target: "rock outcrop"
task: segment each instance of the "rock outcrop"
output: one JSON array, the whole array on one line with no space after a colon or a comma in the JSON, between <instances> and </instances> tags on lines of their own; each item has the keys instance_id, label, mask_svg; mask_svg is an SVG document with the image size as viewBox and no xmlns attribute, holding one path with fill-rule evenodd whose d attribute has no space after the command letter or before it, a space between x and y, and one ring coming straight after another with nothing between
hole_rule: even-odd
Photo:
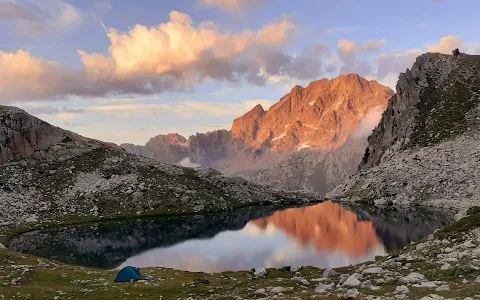
<instances>
[{"instance_id":1,"label":"rock outcrop","mask_svg":"<svg viewBox=\"0 0 480 300\"><path fill-rule=\"evenodd\" d=\"M362 158L366 144L366 137L371 131L359 134L354 138L347 139L350 135L354 134L365 120L371 118L371 111L383 112L393 92L375 81L369 81L355 74L349 74L331 80L325 79L313 82L306 87L296 86L276 104L266 111L259 104L244 115L234 120L231 130L221 130L197 134L188 138L186 142L172 143L162 135L151 139L144 147L127 144L120 145L129 152L153 158L163 162L177 164L186 159L196 164L211 167L229 176L238 175L273 186L290 190L304 190L315 191L322 194L355 172Z\"/></svg>"},{"instance_id":2,"label":"rock outcrop","mask_svg":"<svg viewBox=\"0 0 480 300\"><path fill-rule=\"evenodd\" d=\"M321 200L316 195L287 193L251 183L241 178L229 178L212 169L204 168L193 169L165 164L152 159L127 153L122 148L98 141L88 139L53 126L17 108L0 106L0 114L3 118L0 130L2 134L2 165L0 169L0 226L17 226L27 223L62 220L80 217L109 217L126 214L161 213L175 213L230 210L235 207L265 202L274 203L285 201L299 202L313 200ZM174 137L171 142L182 142L181 138Z\"/></svg>"},{"instance_id":3,"label":"rock outcrop","mask_svg":"<svg viewBox=\"0 0 480 300\"><path fill-rule=\"evenodd\" d=\"M457 57L435 53L428 53L419 57L411 69L400 76L397 86L397 94L393 97L378 126L368 140L369 144L358 174L344 184L336 188L329 196L340 199L397 203L401 204L418 203L436 205L462 211L479 203L480 155L479 145L480 137L478 133L480 116L480 56L476 56L463 54Z\"/></svg>"}]
</instances>

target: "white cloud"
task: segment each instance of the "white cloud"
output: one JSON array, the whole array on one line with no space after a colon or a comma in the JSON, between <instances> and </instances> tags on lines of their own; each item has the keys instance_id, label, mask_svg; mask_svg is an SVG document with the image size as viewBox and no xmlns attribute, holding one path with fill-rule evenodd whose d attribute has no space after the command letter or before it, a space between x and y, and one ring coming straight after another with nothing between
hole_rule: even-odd
<instances>
[{"instance_id":1,"label":"white cloud","mask_svg":"<svg viewBox=\"0 0 480 300\"><path fill-rule=\"evenodd\" d=\"M265 0L197 0L201 5L208 6L214 6L222 10L232 13L239 12L250 8L257 7L267 1Z\"/></svg>"},{"instance_id":2,"label":"white cloud","mask_svg":"<svg viewBox=\"0 0 480 300\"><path fill-rule=\"evenodd\" d=\"M372 66L369 62L356 59L358 55L363 55L371 53L378 52L382 46L386 44L386 40L382 39L377 41L370 41L363 43L358 43L348 40L339 40L337 45L337 49L339 57L342 63L340 70L340 74L351 73L356 73L362 76L366 76L372 73Z\"/></svg>"},{"instance_id":3,"label":"white cloud","mask_svg":"<svg viewBox=\"0 0 480 300\"><path fill-rule=\"evenodd\" d=\"M429 53L430 52L437 52L445 54L451 54L453 49L457 48L461 49L465 49L465 44L459 36L447 36L440 39L440 43L437 45L433 45L428 48Z\"/></svg>"},{"instance_id":4,"label":"white cloud","mask_svg":"<svg viewBox=\"0 0 480 300\"><path fill-rule=\"evenodd\" d=\"M11 1L2 0L0 3L0 18L8 21L13 27L16 34L35 37L47 34L60 33L68 32L78 27L82 22L82 12L73 6L61 0L9 0Z\"/></svg>"},{"instance_id":5,"label":"white cloud","mask_svg":"<svg viewBox=\"0 0 480 300\"><path fill-rule=\"evenodd\" d=\"M187 118L193 118L199 114L203 114L215 116L226 116L235 117L246 113L258 104L261 104L266 110L276 102L265 99L256 99L254 100L246 100L239 103L225 103L188 101L171 104L131 104L115 105L95 106L84 109L85 112L94 113L99 113L109 115L136 116L141 116L149 114L159 115L160 114L175 114Z\"/></svg>"},{"instance_id":6,"label":"white cloud","mask_svg":"<svg viewBox=\"0 0 480 300\"><path fill-rule=\"evenodd\" d=\"M0 78L0 101L4 102L20 100L62 98L70 95L83 96L102 96L116 94L154 94L169 90L184 90L194 87L206 78L229 82L236 85L244 81L257 85L265 84L267 76L286 76L299 79L316 78L322 73L321 59L328 50L323 47L305 50L299 54L290 54L281 50L291 42L296 27L291 20L285 17L262 28L256 32L248 29L234 33L222 29L211 22L203 22L196 26L190 16L175 11L170 14L170 21L151 28L136 24L129 32L122 33L110 28L107 35L111 42L108 56L97 53L88 54L84 51L78 50L83 67L79 70L51 61L34 57L28 52L20 50L14 53L0 52L0 68L7 75ZM63 15L62 20L73 19L73 14L67 10ZM258 75L262 69L266 76Z\"/></svg>"},{"instance_id":7,"label":"white cloud","mask_svg":"<svg viewBox=\"0 0 480 300\"><path fill-rule=\"evenodd\" d=\"M370 109L360 120L359 127L355 131L351 133L351 137L357 139L363 139L371 135L372 132L381 120L384 111L384 107L380 106L377 106Z\"/></svg>"},{"instance_id":8,"label":"white cloud","mask_svg":"<svg viewBox=\"0 0 480 300\"><path fill-rule=\"evenodd\" d=\"M202 165L191 162L190 158L188 157L187 157L178 162L177 164L184 167L191 168L197 168L202 167L200 166Z\"/></svg>"}]
</instances>

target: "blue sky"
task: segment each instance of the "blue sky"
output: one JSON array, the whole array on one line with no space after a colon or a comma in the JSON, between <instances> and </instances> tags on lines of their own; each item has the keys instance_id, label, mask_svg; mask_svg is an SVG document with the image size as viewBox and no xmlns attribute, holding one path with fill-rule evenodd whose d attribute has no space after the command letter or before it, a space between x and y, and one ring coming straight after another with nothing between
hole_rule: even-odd
<instances>
[{"instance_id":1,"label":"blue sky","mask_svg":"<svg viewBox=\"0 0 480 300\"><path fill-rule=\"evenodd\" d=\"M175 132L186 135L222 128L230 128L232 120L260 102L266 109L297 84L305 86L308 82L352 72L393 87L400 72L405 71L422 52L431 51L449 53L455 46L468 53L480 53L478 9L480 2L472 0L408 0L404 1L356 0L323 1L319 0L288 1L284 0L195 0L160 1L99 0L0 0L0 92L0 104L18 106L51 123L86 136L119 143L128 142L143 144L157 134Z\"/></svg>"}]
</instances>

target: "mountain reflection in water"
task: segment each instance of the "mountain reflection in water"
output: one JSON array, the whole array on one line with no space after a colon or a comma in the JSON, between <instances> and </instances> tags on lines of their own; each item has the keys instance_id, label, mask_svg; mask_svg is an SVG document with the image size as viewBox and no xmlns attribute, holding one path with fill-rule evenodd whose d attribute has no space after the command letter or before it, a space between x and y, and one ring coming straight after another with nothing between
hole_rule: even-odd
<instances>
[{"instance_id":1,"label":"mountain reflection in water","mask_svg":"<svg viewBox=\"0 0 480 300\"><path fill-rule=\"evenodd\" d=\"M391 250L404 246L413 240L422 238L447 222L445 217L438 217L437 213L416 211L398 211L391 208L368 210L360 208L349 210L336 203L328 201L314 206L287 209L274 212L265 207L249 208L217 216L178 219L134 220L64 228L53 230L28 233L13 240L9 245L12 249L45 257L51 257L71 263L95 267L109 268L127 265L135 265L141 267L151 267L158 266L190 271L219 272L230 270L245 270L260 266L271 267L280 267L288 265L310 265L324 268L345 266L372 259L377 255L382 255Z\"/></svg>"}]
</instances>

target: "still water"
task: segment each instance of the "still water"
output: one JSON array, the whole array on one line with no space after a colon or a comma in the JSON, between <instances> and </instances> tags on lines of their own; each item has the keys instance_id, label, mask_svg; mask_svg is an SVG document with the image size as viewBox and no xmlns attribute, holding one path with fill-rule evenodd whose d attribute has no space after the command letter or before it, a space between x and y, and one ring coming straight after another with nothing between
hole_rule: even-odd
<instances>
[{"instance_id":1,"label":"still water","mask_svg":"<svg viewBox=\"0 0 480 300\"><path fill-rule=\"evenodd\" d=\"M9 246L14 250L84 266L104 268L113 268L131 265L142 267L164 267L189 271L220 272L230 270L245 270L257 267L280 267L292 265L315 266L323 268L347 266L369 260L404 246L411 242L422 238L448 223L449 217L438 212L414 209L400 211L394 208L371 208L353 207L347 208L329 201L313 206L276 210L266 207L248 208L217 216L193 216L182 218L165 218L132 220L101 223L26 233L12 240Z\"/></svg>"}]
</instances>

